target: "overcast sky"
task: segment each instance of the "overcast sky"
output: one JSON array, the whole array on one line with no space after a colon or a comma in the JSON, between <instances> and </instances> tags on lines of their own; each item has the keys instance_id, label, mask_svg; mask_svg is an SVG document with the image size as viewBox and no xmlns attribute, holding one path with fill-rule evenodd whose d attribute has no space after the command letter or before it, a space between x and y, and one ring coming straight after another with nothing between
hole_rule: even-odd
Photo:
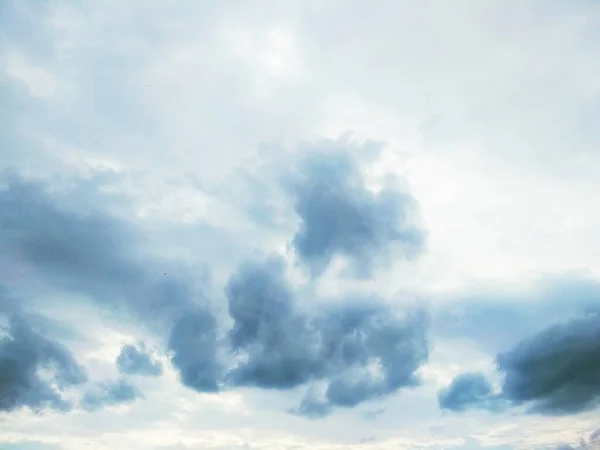
<instances>
[{"instance_id":1,"label":"overcast sky","mask_svg":"<svg viewBox=\"0 0 600 450\"><path fill-rule=\"evenodd\" d=\"M593 0L254 1L250 2L174 0L0 1L0 448L8 450L191 450L550 449L597 445L600 413L600 3Z\"/></svg>"}]
</instances>

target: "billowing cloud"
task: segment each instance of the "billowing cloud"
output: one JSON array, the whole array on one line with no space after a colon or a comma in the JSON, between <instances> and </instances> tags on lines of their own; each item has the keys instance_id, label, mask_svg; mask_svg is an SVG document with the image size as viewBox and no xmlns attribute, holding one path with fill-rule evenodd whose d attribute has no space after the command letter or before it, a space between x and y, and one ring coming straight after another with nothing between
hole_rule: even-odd
<instances>
[{"instance_id":1,"label":"billowing cloud","mask_svg":"<svg viewBox=\"0 0 600 450\"><path fill-rule=\"evenodd\" d=\"M123 346L119 355L116 360L116 364L120 372L124 374L150 376L160 376L163 372L162 363L155 358L153 356L145 347L143 344L137 346L129 344Z\"/></svg>"},{"instance_id":2,"label":"billowing cloud","mask_svg":"<svg viewBox=\"0 0 600 450\"><path fill-rule=\"evenodd\" d=\"M9 319L8 327L0 338L0 410L9 411L22 407L28 407L34 410L39 410L50 408L66 411L71 408L71 404L63 395L63 391L68 388L82 383L87 379L84 370L75 360L67 348L60 344L39 334L29 326L25 317L12 315Z\"/></svg>"},{"instance_id":3,"label":"billowing cloud","mask_svg":"<svg viewBox=\"0 0 600 450\"><path fill-rule=\"evenodd\" d=\"M403 387L415 386L418 382L415 372L428 358L428 345L426 337L427 317L422 311L407 314L373 296L359 296L342 300L320 312L306 313L299 309L298 300L283 275L284 263L275 258L262 263L250 263L243 265L230 281L227 288L230 313L235 322L230 336L232 343L239 356L238 364L230 373L230 382L235 385L246 385L266 388L285 389L316 381L325 384L324 398L313 398L312 389L295 413L311 416L323 416L333 407L353 407L367 400L387 395Z\"/></svg>"},{"instance_id":4,"label":"billowing cloud","mask_svg":"<svg viewBox=\"0 0 600 450\"><path fill-rule=\"evenodd\" d=\"M91 386L82 398L80 404L83 409L90 411L95 411L107 406L114 406L133 402L137 398L142 395L136 387L125 379L120 379L116 381L108 381L97 383Z\"/></svg>"},{"instance_id":5,"label":"billowing cloud","mask_svg":"<svg viewBox=\"0 0 600 450\"><path fill-rule=\"evenodd\" d=\"M417 255L424 245L425 233L415 224L416 201L410 194L386 187L375 194L367 188L358 165L346 149L330 149L320 152L310 152L308 156L302 158L287 183L293 196L294 208L301 221L299 230L292 240L292 244L301 261L308 266L313 275L320 275L337 255L349 259L354 275L367 276L373 272L376 264L388 263L393 249L398 249L401 255L409 258Z\"/></svg>"},{"instance_id":6,"label":"billowing cloud","mask_svg":"<svg viewBox=\"0 0 600 450\"><path fill-rule=\"evenodd\" d=\"M527 407L529 412L554 415L563 415L574 414L589 410L600 404L600 315L594 312L562 323L555 324L520 342L511 350L497 356L497 367L503 378L500 393L493 394L483 376L474 374L463 375L454 380L450 387L440 393L440 405L449 409L462 410L485 403L496 407L501 403Z\"/></svg>"}]
</instances>

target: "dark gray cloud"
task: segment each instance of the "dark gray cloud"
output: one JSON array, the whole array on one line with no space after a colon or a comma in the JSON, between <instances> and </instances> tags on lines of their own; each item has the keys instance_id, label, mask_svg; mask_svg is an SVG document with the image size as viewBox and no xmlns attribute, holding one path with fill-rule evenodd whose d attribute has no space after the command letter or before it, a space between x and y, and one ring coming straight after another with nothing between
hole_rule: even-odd
<instances>
[{"instance_id":1,"label":"dark gray cloud","mask_svg":"<svg viewBox=\"0 0 600 450\"><path fill-rule=\"evenodd\" d=\"M119 355L116 360L116 364L120 372L124 374L133 374L147 376L160 376L163 372L162 363L154 358L152 354L147 350L143 344L136 346L128 344L123 346Z\"/></svg>"},{"instance_id":2,"label":"dark gray cloud","mask_svg":"<svg viewBox=\"0 0 600 450\"><path fill-rule=\"evenodd\" d=\"M273 258L263 263L246 263L230 280L227 290L230 313L235 322L230 336L233 347L240 357L238 364L228 375L231 384L280 389L292 388L318 379L328 385L322 399L308 395L295 413L310 416L321 416L329 412L332 407L353 407L364 401L389 394L402 387L415 386L418 382L414 372L428 359L428 345L426 337L427 315L421 311L404 314L377 298L366 296L345 300L316 313L307 314L300 311L294 294L285 278L283 261Z\"/></svg>"},{"instance_id":3,"label":"dark gray cloud","mask_svg":"<svg viewBox=\"0 0 600 450\"><path fill-rule=\"evenodd\" d=\"M24 407L28 407L36 411L51 408L65 411L71 408L70 404L63 396L63 391L68 388L83 383L86 378L84 371L77 363L69 351L59 343L39 334L29 326L25 317L13 315L9 319L7 328L0 336L0 410L9 411Z\"/></svg>"},{"instance_id":4,"label":"dark gray cloud","mask_svg":"<svg viewBox=\"0 0 600 450\"><path fill-rule=\"evenodd\" d=\"M440 391L438 395L438 401L441 408L452 411L463 411L469 408L480 407L486 407L493 394L492 387L486 378L481 373L465 373L456 377L448 387Z\"/></svg>"},{"instance_id":5,"label":"dark gray cloud","mask_svg":"<svg viewBox=\"0 0 600 450\"><path fill-rule=\"evenodd\" d=\"M405 257L414 257L424 246L425 234L415 223L416 202L410 194L387 188L375 194L368 190L358 167L346 148L314 152L302 159L286 182L293 197L295 211L301 220L300 228L293 239L292 244L302 262L308 266L313 275L320 275L336 255L348 258L354 275L367 276L371 274L376 264L388 262L394 248L400 249Z\"/></svg>"},{"instance_id":6,"label":"dark gray cloud","mask_svg":"<svg viewBox=\"0 0 600 450\"><path fill-rule=\"evenodd\" d=\"M95 411L107 406L113 406L132 402L137 398L141 397L139 390L132 384L124 379L120 379L113 382L103 382L92 385L82 398L80 404L82 408L88 411Z\"/></svg>"},{"instance_id":7,"label":"dark gray cloud","mask_svg":"<svg viewBox=\"0 0 600 450\"><path fill-rule=\"evenodd\" d=\"M520 342L511 350L497 356L497 367L503 378L500 393L486 395L482 376L476 375L463 376L454 381L447 392L440 395L440 405L451 404L455 410L461 410L486 402L492 407L496 408L500 405L526 406L529 412L554 415L576 414L597 407L600 403L600 314L590 312L566 322L555 324ZM476 402L469 393L476 393Z\"/></svg>"}]
</instances>

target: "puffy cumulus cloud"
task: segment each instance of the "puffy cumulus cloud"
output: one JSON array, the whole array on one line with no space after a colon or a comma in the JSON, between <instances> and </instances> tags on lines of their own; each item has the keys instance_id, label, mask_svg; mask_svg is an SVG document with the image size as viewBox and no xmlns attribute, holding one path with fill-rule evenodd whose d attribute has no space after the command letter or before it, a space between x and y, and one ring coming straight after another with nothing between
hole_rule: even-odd
<instances>
[{"instance_id":1,"label":"puffy cumulus cloud","mask_svg":"<svg viewBox=\"0 0 600 450\"><path fill-rule=\"evenodd\" d=\"M364 277L371 275L377 264L389 263L393 250L398 250L402 256L412 258L422 250L426 234L416 223L416 201L409 193L386 187L375 193L368 189L356 159L352 154L361 151L339 141L336 148L330 143L323 151L310 151L299 160L286 183L293 198L294 209L300 219L300 227L292 241L292 245L300 259L310 270L313 275L320 275L337 255L348 259L353 273Z\"/></svg>"},{"instance_id":2,"label":"puffy cumulus cloud","mask_svg":"<svg viewBox=\"0 0 600 450\"><path fill-rule=\"evenodd\" d=\"M95 411L107 406L114 406L133 402L137 398L142 396L136 387L125 379L120 379L116 381L105 381L92 385L82 398L80 404L82 408L88 411Z\"/></svg>"},{"instance_id":3,"label":"puffy cumulus cloud","mask_svg":"<svg viewBox=\"0 0 600 450\"><path fill-rule=\"evenodd\" d=\"M142 342L140 345L136 346L129 344L123 346L120 353L117 358L116 364L120 372L124 374L150 376L160 376L163 372L163 368L162 363L155 358L148 350Z\"/></svg>"},{"instance_id":4,"label":"puffy cumulus cloud","mask_svg":"<svg viewBox=\"0 0 600 450\"><path fill-rule=\"evenodd\" d=\"M39 410L50 408L66 411L72 407L71 403L63 395L65 389L81 384L86 380L86 375L83 369L75 360L69 350L59 343L41 335L31 328L24 316L18 315L11 315L8 321L8 327L0 338L0 410L10 411L23 407L28 407L34 410Z\"/></svg>"},{"instance_id":5,"label":"puffy cumulus cloud","mask_svg":"<svg viewBox=\"0 0 600 450\"><path fill-rule=\"evenodd\" d=\"M521 341L511 350L497 355L497 367L503 378L500 393L492 393L482 375L471 374L459 376L448 389L440 393L440 405L449 409L462 410L475 406L487 405L496 408L500 405L527 406L529 412L550 415L566 415L580 413L596 407L600 401L600 314L593 312L570 320L566 322L555 324L532 336Z\"/></svg>"},{"instance_id":6,"label":"puffy cumulus cloud","mask_svg":"<svg viewBox=\"0 0 600 450\"><path fill-rule=\"evenodd\" d=\"M235 322L230 336L232 344L238 355L237 364L229 374L229 384L278 389L293 388L313 381L325 384L324 396L318 397L311 388L295 413L314 417L328 414L332 407L353 407L367 400L387 395L403 387L415 386L418 382L415 372L428 359L427 316L423 311L401 311L378 298L368 295L344 299L317 312L304 312L284 275L284 265L280 259L272 258L260 263L245 263L231 279L227 289L230 315Z\"/></svg>"}]
</instances>

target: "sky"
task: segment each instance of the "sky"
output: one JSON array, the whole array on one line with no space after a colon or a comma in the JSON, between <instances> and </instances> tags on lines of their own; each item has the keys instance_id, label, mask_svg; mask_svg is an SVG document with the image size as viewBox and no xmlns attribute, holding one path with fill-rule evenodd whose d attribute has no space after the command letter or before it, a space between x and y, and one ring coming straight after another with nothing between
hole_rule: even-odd
<instances>
[{"instance_id":1,"label":"sky","mask_svg":"<svg viewBox=\"0 0 600 450\"><path fill-rule=\"evenodd\" d=\"M0 6L0 443L2 450L343 450L436 450L591 449L600 446L600 130L600 3L592 0L257 1L252 2L175 0L36 1L2 0Z\"/></svg>"}]
</instances>

